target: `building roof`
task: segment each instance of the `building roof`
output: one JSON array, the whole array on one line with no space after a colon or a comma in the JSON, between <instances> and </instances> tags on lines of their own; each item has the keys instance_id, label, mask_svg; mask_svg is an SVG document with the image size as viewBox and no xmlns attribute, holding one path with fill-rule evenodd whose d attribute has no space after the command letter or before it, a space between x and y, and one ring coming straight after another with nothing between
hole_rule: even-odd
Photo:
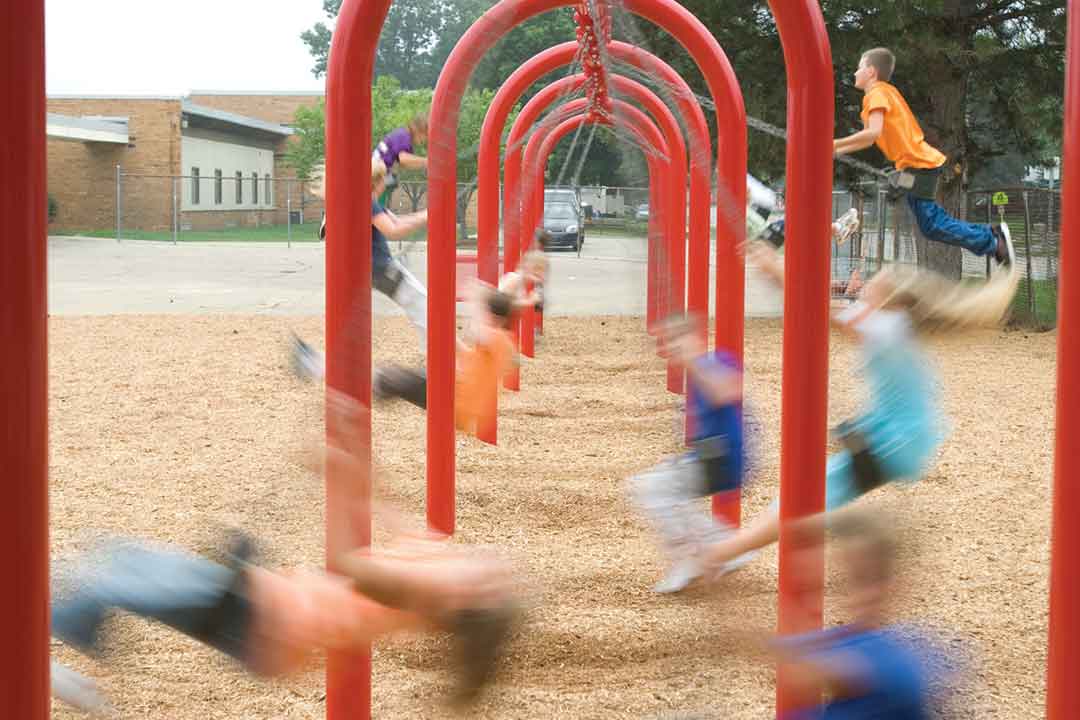
<instances>
[{"instance_id":1,"label":"building roof","mask_svg":"<svg viewBox=\"0 0 1080 720\"><path fill-rule=\"evenodd\" d=\"M184 116L204 121L208 126L234 130L240 128L266 133L278 136L288 136L293 134L293 130L285 126L229 112L195 104L187 100L182 100L181 109Z\"/></svg>"},{"instance_id":2,"label":"building roof","mask_svg":"<svg viewBox=\"0 0 1080 720\"><path fill-rule=\"evenodd\" d=\"M46 122L47 136L55 138L87 142L98 142L120 144L129 144L128 118L75 117L52 113L48 113Z\"/></svg>"},{"instance_id":3,"label":"building roof","mask_svg":"<svg viewBox=\"0 0 1080 720\"><path fill-rule=\"evenodd\" d=\"M295 96L299 97L312 96L325 96L325 90L311 90L255 91L199 90L192 90L189 95L192 96L243 96L266 97L288 97Z\"/></svg>"}]
</instances>

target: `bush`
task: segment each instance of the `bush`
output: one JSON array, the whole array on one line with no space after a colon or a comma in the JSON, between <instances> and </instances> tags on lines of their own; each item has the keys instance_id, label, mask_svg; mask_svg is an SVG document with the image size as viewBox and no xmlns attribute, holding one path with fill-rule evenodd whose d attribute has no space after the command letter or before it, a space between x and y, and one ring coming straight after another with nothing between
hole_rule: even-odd
<instances>
[{"instance_id":1,"label":"bush","mask_svg":"<svg viewBox=\"0 0 1080 720\"><path fill-rule=\"evenodd\" d=\"M48 193L47 202L47 216L49 224L56 219L58 212L58 203L54 196Z\"/></svg>"}]
</instances>

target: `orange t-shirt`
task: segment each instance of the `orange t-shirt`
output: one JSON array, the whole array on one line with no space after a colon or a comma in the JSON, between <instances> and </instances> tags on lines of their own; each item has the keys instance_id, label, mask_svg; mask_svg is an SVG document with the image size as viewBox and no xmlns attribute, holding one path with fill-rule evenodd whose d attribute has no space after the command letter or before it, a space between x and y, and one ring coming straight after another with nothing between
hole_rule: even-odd
<instances>
[{"instance_id":1,"label":"orange t-shirt","mask_svg":"<svg viewBox=\"0 0 1080 720\"><path fill-rule=\"evenodd\" d=\"M861 117L865 126L872 112L879 110L884 110L883 130L875 143L899 171L909 168L922 169L931 169L940 167L946 162L946 156L927 143L920 125L900 92L891 84L879 80L864 96Z\"/></svg>"},{"instance_id":2,"label":"orange t-shirt","mask_svg":"<svg viewBox=\"0 0 1080 720\"><path fill-rule=\"evenodd\" d=\"M478 428L488 426L497 411L497 397L502 376L510 369L513 359L514 347L508 331L500 330L493 333L490 342L477 345L459 355L455 402L455 420L457 428L474 435Z\"/></svg>"}]
</instances>

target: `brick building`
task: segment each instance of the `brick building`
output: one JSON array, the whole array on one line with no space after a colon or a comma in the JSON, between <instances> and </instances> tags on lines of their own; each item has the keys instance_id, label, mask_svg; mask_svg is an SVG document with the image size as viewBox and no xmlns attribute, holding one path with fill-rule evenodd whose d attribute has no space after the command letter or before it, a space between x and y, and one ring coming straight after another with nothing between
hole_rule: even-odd
<instances>
[{"instance_id":1,"label":"brick building","mask_svg":"<svg viewBox=\"0 0 1080 720\"><path fill-rule=\"evenodd\" d=\"M58 214L49 229L56 234L114 230L117 225L117 205L124 230L167 231L176 223L182 231L286 223L289 208L309 222L322 214L322 202L310 194L284 161L297 109L316 106L324 97L322 93L197 92L181 97L49 96L48 191L57 200ZM395 191L391 208L406 213L413 208L404 191ZM469 228L476 228L476 199L474 192L466 214ZM121 172L118 203L117 166ZM426 192L420 201L420 208L426 207Z\"/></svg>"},{"instance_id":2,"label":"brick building","mask_svg":"<svg viewBox=\"0 0 1080 720\"><path fill-rule=\"evenodd\" d=\"M183 230L284 223L289 200L285 191L291 191L292 210L305 209L308 219L321 215L321 204L298 184L284 181L296 176L283 162L291 132L288 126L298 107L318 103L320 94L201 94L196 97L93 97L49 96L48 189L57 202L58 212L51 229L54 233L115 229L117 221L118 165L122 227L153 231L170 230L176 217Z\"/></svg>"}]
</instances>

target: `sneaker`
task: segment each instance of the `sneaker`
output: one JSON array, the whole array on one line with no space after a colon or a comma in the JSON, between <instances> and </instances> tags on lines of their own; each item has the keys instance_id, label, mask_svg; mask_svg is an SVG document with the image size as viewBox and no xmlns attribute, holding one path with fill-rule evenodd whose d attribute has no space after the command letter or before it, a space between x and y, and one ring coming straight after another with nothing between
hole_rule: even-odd
<instances>
[{"instance_id":1,"label":"sneaker","mask_svg":"<svg viewBox=\"0 0 1080 720\"><path fill-rule=\"evenodd\" d=\"M51 690L53 697L85 713L99 717L113 717L114 713L107 700L99 691L95 681L53 660L50 671Z\"/></svg>"},{"instance_id":2,"label":"sneaker","mask_svg":"<svg viewBox=\"0 0 1080 720\"><path fill-rule=\"evenodd\" d=\"M322 354L315 350L298 336L294 333L292 337L292 369L296 376L305 381L314 381L323 379L325 375L325 360Z\"/></svg>"},{"instance_id":3,"label":"sneaker","mask_svg":"<svg viewBox=\"0 0 1080 720\"><path fill-rule=\"evenodd\" d=\"M769 223L761 235L761 240L765 241L778 250L783 247L785 240L785 218L780 218Z\"/></svg>"},{"instance_id":4,"label":"sneaker","mask_svg":"<svg viewBox=\"0 0 1080 720\"><path fill-rule=\"evenodd\" d=\"M851 208L833 223L833 237L839 245L843 245L848 240L858 231L861 223L857 208Z\"/></svg>"},{"instance_id":5,"label":"sneaker","mask_svg":"<svg viewBox=\"0 0 1080 720\"><path fill-rule=\"evenodd\" d=\"M670 594L677 593L683 590L702 575L701 565L695 557L689 557L676 562L670 567L663 579L654 586L653 591L659 594Z\"/></svg>"},{"instance_id":6,"label":"sneaker","mask_svg":"<svg viewBox=\"0 0 1080 720\"><path fill-rule=\"evenodd\" d=\"M1011 267L1015 261L1015 249L1011 237L1011 231L1006 223L1002 223L997 226L991 226L994 235L997 239L997 247L995 253L995 259L999 265L1006 268Z\"/></svg>"},{"instance_id":7,"label":"sneaker","mask_svg":"<svg viewBox=\"0 0 1080 720\"><path fill-rule=\"evenodd\" d=\"M460 707L470 704L476 700L484 686L493 679L498 661L509 638L517 617L517 609L512 601L508 601L498 608L469 609L458 612L453 619L452 628L457 639L458 669L459 674L458 685L451 699L453 705Z\"/></svg>"}]
</instances>

